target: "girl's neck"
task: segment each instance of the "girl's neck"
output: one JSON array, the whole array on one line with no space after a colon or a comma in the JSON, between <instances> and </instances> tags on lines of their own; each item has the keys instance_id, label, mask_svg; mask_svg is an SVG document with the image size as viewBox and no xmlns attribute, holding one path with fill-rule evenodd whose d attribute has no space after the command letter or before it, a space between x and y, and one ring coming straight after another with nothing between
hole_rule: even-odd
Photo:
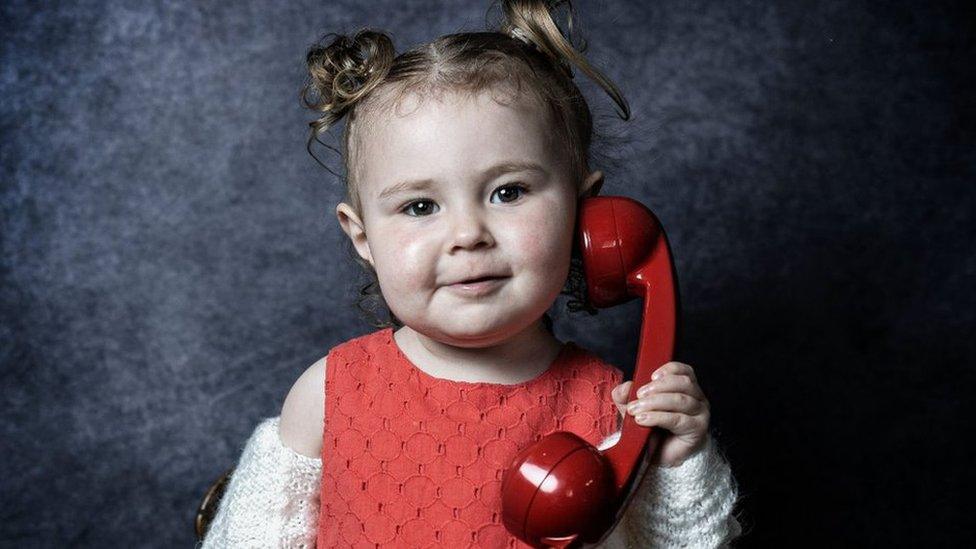
<instances>
[{"instance_id":1,"label":"girl's neck","mask_svg":"<svg viewBox=\"0 0 976 549\"><path fill-rule=\"evenodd\" d=\"M517 384L531 380L544 373L557 357L563 344L546 329L540 320L519 333L502 342L491 346L478 348L467 348L448 345L417 332L408 326L404 326L394 332L394 339L403 354L416 366L424 372L434 377L456 381L504 384Z\"/></svg>"}]
</instances>

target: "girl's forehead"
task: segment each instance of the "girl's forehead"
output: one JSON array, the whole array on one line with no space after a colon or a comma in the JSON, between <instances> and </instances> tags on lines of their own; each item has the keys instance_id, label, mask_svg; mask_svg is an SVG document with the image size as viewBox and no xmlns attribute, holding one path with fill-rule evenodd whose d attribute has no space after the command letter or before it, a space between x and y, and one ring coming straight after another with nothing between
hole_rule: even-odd
<instances>
[{"instance_id":1,"label":"girl's forehead","mask_svg":"<svg viewBox=\"0 0 976 549\"><path fill-rule=\"evenodd\" d=\"M401 179L426 179L466 177L503 161L534 162L556 170L560 161L560 138L546 109L530 97L504 97L484 91L475 95L455 93L426 98L412 93L399 104L373 113L358 139L354 156L359 164L359 183L366 196L377 196L384 186Z\"/></svg>"},{"instance_id":2,"label":"girl's forehead","mask_svg":"<svg viewBox=\"0 0 976 549\"><path fill-rule=\"evenodd\" d=\"M370 129L361 135L361 144L366 148L379 145L386 151L398 147L422 147L446 140L447 136L471 138L476 137L500 144L505 142L498 130L509 137L516 135L525 138L544 138L551 134L548 117L545 110L528 98L499 96L486 91L478 94L464 94L457 92L425 97L415 93L409 94L396 104L378 111L371 118Z\"/></svg>"}]
</instances>

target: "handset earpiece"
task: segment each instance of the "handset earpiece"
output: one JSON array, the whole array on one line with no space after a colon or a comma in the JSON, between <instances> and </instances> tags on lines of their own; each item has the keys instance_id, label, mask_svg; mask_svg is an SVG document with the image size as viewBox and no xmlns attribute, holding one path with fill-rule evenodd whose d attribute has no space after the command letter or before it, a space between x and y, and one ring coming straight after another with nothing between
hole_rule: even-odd
<instances>
[{"instance_id":1,"label":"handset earpiece","mask_svg":"<svg viewBox=\"0 0 976 549\"><path fill-rule=\"evenodd\" d=\"M555 432L522 450L504 475L502 489L503 523L514 536L535 547L565 547L581 541L595 542L603 537L621 515L640 459L645 452L654 452L647 444L652 429L638 425L629 413L624 419L620 439L616 445L602 452L571 432ZM678 300L675 272L666 235L657 217L640 202L624 197L600 196L581 199L577 229L589 303L598 308L612 307L640 296L644 302L637 361L628 401L635 399L637 389L649 382L653 371L673 359L677 338Z\"/></svg>"}]
</instances>

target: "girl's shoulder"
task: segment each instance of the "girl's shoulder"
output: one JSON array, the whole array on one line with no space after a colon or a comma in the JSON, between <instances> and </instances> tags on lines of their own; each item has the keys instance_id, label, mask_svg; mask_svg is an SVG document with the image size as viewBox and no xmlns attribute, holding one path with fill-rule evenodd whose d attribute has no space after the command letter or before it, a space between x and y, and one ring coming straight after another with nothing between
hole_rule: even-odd
<instances>
[{"instance_id":1,"label":"girl's shoulder","mask_svg":"<svg viewBox=\"0 0 976 549\"><path fill-rule=\"evenodd\" d=\"M604 360L597 354L571 340L565 343L565 354L566 358L564 365L568 367L563 369L571 372L572 377L581 377L591 378L591 381L604 380L620 383L623 378L623 371L611 363Z\"/></svg>"},{"instance_id":2,"label":"girl's shoulder","mask_svg":"<svg viewBox=\"0 0 976 549\"><path fill-rule=\"evenodd\" d=\"M339 343L332 347L327 354L315 362L302 373L294 383L286 396L281 410L278 433L283 444L298 453L311 457L320 457L325 414L325 384L328 360L330 356L342 360L349 359L360 353L369 353L371 349L388 341L390 329L381 329Z\"/></svg>"},{"instance_id":3,"label":"girl's shoulder","mask_svg":"<svg viewBox=\"0 0 976 549\"><path fill-rule=\"evenodd\" d=\"M306 369L295 382L287 394L282 407L278 429L278 434L283 444L298 453L311 457L319 457L321 452L322 434L324 428L325 380L328 354L318 360Z\"/></svg>"}]
</instances>

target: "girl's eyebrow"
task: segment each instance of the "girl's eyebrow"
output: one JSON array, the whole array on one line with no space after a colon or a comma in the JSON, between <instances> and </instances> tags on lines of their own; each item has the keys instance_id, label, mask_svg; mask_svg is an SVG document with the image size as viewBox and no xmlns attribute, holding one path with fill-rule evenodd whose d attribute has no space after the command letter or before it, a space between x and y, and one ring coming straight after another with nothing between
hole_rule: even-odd
<instances>
[{"instance_id":1,"label":"girl's eyebrow","mask_svg":"<svg viewBox=\"0 0 976 549\"><path fill-rule=\"evenodd\" d=\"M544 167L537 163L529 161L506 161L497 164L485 170L482 174L482 180L486 181L492 179L496 178L506 173L524 171L536 171L543 175L548 175L548 171ZM428 189L435 184L434 179L426 178L428 179L412 180L403 181L390 186L379 193L378 199L382 200L397 194L410 191L416 191Z\"/></svg>"},{"instance_id":2,"label":"girl's eyebrow","mask_svg":"<svg viewBox=\"0 0 976 549\"><path fill-rule=\"evenodd\" d=\"M379 201L387 198L404 192L424 190L430 188L434 183L432 179L423 179L421 180L404 181L393 185L383 190L378 196Z\"/></svg>"},{"instance_id":3,"label":"girl's eyebrow","mask_svg":"<svg viewBox=\"0 0 976 549\"><path fill-rule=\"evenodd\" d=\"M530 161L521 161L515 160L509 161L501 162L485 170L482 175L482 179L485 181L493 179L510 172L530 171L534 171L538 172L542 175L548 175L548 171L540 164Z\"/></svg>"}]
</instances>

